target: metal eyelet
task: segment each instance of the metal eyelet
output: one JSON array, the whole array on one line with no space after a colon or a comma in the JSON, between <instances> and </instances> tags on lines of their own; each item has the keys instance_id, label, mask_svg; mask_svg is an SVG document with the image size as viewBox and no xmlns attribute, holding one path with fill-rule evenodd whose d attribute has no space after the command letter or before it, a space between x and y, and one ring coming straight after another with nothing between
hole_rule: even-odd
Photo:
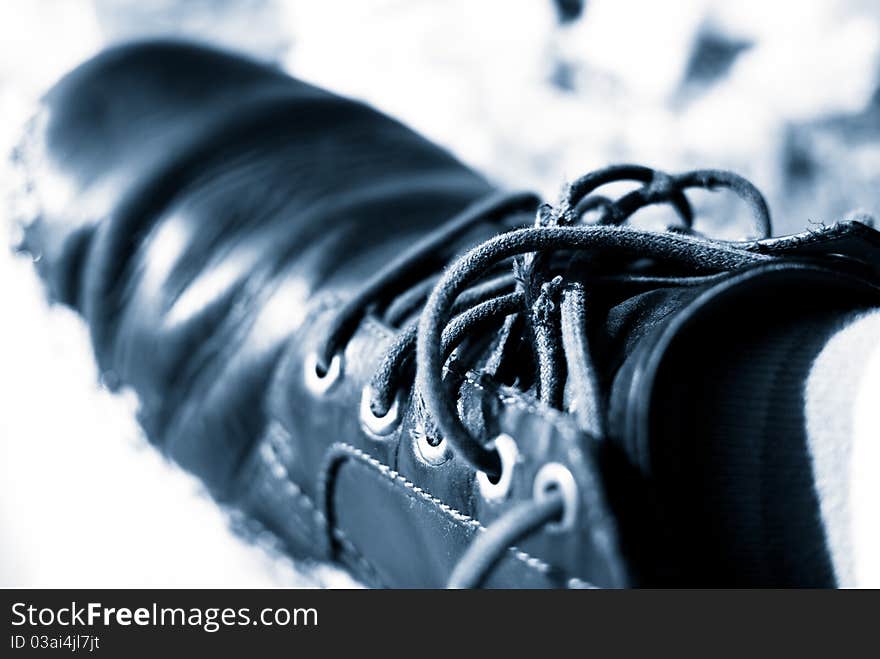
<instances>
[{"instance_id":1,"label":"metal eyelet","mask_svg":"<svg viewBox=\"0 0 880 659\"><path fill-rule=\"evenodd\" d=\"M363 388L360 403L360 420L365 429L372 435L383 437L393 432L398 425L400 420L399 409L399 396L395 396L391 406L384 415L378 416L374 413L371 407L371 402L373 398L373 392L372 387L368 384Z\"/></svg>"},{"instance_id":2,"label":"metal eyelet","mask_svg":"<svg viewBox=\"0 0 880 659\"><path fill-rule=\"evenodd\" d=\"M507 434L500 434L488 445L499 453L501 464L501 474L496 482L492 482L484 471L477 472L477 481L481 495L488 501L498 501L504 499L508 494L512 485L514 468L518 460L518 449L515 440Z\"/></svg>"},{"instance_id":3,"label":"metal eyelet","mask_svg":"<svg viewBox=\"0 0 880 659\"><path fill-rule=\"evenodd\" d=\"M318 360L317 353L311 352L307 356L304 362L304 378L306 386L314 395L323 395L338 381L342 373L343 361L341 354L334 355L326 371L322 374Z\"/></svg>"},{"instance_id":4,"label":"metal eyelet","mask_svg":"<svg viewBox=\"0 0 880 659\"><path fill-rule=\"evenodd\" d=\"M562 464L554 462L543 465L536 475L533 487L533 497L538 500L547 496L550 491L557 491L561 493L564 504L562 518L557 522L548 523L545 527L547 531L557 533L566 531L574 528L577 517L579 500L577 483L569 469Z\"/></svg>"},{"instance_id":5,"label":"metal eyelet","mask_svg":"<svg viewBox=\"0 0 880 659\"><path fill-rule=\"evenodd\" d=\"M416 441L416 447L418 455L428 464L435 466L445 463L452 457L452 453L445 439L441 439L436 445L430 442L430 438L423 427L419 426L413 430L412 434Z\"/></svg>"}]
</instances>

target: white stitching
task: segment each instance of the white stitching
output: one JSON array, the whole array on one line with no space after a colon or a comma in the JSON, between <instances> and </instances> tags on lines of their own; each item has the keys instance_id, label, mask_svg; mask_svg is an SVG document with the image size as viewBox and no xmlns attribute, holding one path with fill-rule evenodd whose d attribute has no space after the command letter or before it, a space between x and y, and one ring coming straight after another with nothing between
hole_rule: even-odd
<instances>
[{"instance_id":1,"label":"white stitching","mask_svg":"<svg viewBox=\"0 0 880 659\"><path fill-rule=\"evenodd\" d=\"M312 514L315 521L322 531L326 533L328 526L326 517L309 496L296 484L277 453L277 448L272 440L270 435L269 439L260 448L260 453L264 458L274 477L281 482L287 493L298 503ZM361 553L341 529L335 527L330 531L333 535L334 539L338 541L372 578L373 582L380 587L384 586L378 575L378 571Z\"/></svg>"},{"instance_id":2,"label":"white stitching","mask_svg":"<svg viewBox=\"0 0 880 659\"><path fill-rule=\"evenodd\" d=\"M386 587L380 577L378 571L363 555L340 528L335 527L332 532L334 538L349 555L360 564L362 570L364 570L374 584L382 589Z\"/></svg>"},{"instance_id":3,"label":"white stitching","mask_svg":"<svg viewBox=\"0 0 880 659\"><path fill-rule=\"evenodd\" d=\"M480 522L455 509L408 480L398 472L357 448L344 442L337 442L330 446L327 452L329 456L321 472L319 499L324 502L327 489L327 477L330 466L334 458L333 453L340 450L364 461L401 484L460 523L482 532L487 529ZM525 412L535 414L555 425L564 426L567 419L552 408L548 408L510 392L506 394L499 389L489 387L479 380L479 376L469 369L464 376L467 382L477 389L495 397L503 404L512 406ZM545 574L552 569L548 563L521 550L512 545L509 550L514 557L529 567ZM361 327L374 337L384 340L394 339L393 333L367 315L362 322ZM347 549L361 559L365 565L375 571L338 527L334 526L332 532L337 540L344 541ZM300 499L306 501L320 519L324 528L327 528L327 518L307 495L294 485ZM583 587L592 585L576 577L567 580L569 586ZM277 456L273 455L277 463L284 469Z\"/></svg>"},{"instance_id":4,"label":"white stitching","mask_svg":"<svg viewBox=\"0 0 880 659\"><path fill-rule=\"evenodd\" d=\"M453 508L413 483L398 472L357 448L344 442L338 442L331 445L328 451L329 456L322 471L322 481L326 490L326 476L333 461L339 457L333 453L344 453L368 463L382 473L402 484L422 499L435 506L457 521L482 533L486 528L478 521ZM521 550L516 547L510 547L508 551L517 559L533 569L545 574L552 569L548 563Z\"/></svg>"},{"instance_id":5,"label":"white stitching","mask_svg":"<svg viewBox=\"0 0 880 659\"><path fill-rule=\"evenodd\" d=\"M289 472L281 461L274 444L271 439L261 447L260 451L275 478L280 481L288 494L311 513L316 524L324 530L327 526L327 521L322 511L316 506L314 502L294 481Z\"/></svg>"}]
</instances>

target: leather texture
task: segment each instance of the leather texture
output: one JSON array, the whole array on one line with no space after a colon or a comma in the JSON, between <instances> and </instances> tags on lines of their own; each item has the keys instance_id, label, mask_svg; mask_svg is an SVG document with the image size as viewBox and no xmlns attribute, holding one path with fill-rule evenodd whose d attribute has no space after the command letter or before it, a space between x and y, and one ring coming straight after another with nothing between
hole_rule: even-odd
<instances>
[{"instance_id":1,"label":"leather texture","mask_svg":"<svg viewBox=\"0 0 880 659\"><path fill-rule=\"evenodd\" d=\"M67 76L47 96L22 152L41 213L28 229L25 248L40 255L38 265L52 297L77 309L86 319L105 381L134 389L140 401L139 418L150 439L170 457L203 479L215 498L242 509L252 520L279 536L293 555L342 560L362 580L377 586L442 586L448 569L478 529L504 508L478 499L473 473L452 456L436 467L419 456L408 422L397 434L379 441L364 431L357 416L360 393L392 331L368 318L346 348L343 381L325 396L316 396L304 385L303 362L348 291L418 237L493 190L486 181L440 149L367 106L322 91L241 58L187 44L153 43L127 46L104 53ZM542 586L603 580L617 559L601 526L582 524L583 535L548 547L514 549L491 585ZM514 436L537 429L532 465L539 465L563 451L580 433L561 415L475 383L473 397L500 409L499 421ZM455 251L496 233L499 228L485 225L438 257L438 267ZM595 480L589 451L578 451L574 464ZM532 492L524 466L520 497ZM590 516L603 518L603 507L583 506ZM414 501L434 512L413 515ZM408 571L398 570L402 553L411 564Z\"/></svg>"},{"instance_id":2,"label":"leather texture","mask_svg":"<svg viewBox=\"0 0 880 659\"><path fill-rule=\"evenodd\" d=\"M643 522L657 507L674 509L678 494L653 496L664 473L655 461L656 447L669 444L652 426L653 370L672 341L665 335L711 306L705 302L757 281L821 280L830 296L853 290L852 306L877 304L876 274L861 262L877 258L877 232L855 223L788 240L782 247L803 244L803 258L761 267L753 272L695 278L595 279L595 344L611 398L611 441L600 444L568 414L542 405L530 394L470 371L462 388L460 408L488 438L503 432L516 439L520 454L509 496L500 502L482 498L473 470L449 451L435 457L424 453L425 420L409 394L399 429L381 438L366 430L358 417L361 392L395 333L378 314L367 314L345 348L341 378L327 393L316 394L304 376L307 357L319 345L336 310L366 277L454 214L496 190L484 178L400 124L363 104L314 88L266 66L199 46L164 42L125 46L106 52L69 74L47 96L21 152L40 212L27 229L25 248L41 256L38 265L50 295L84 315L106 383L133 388L140 402L139 418L150 440L171 458L202 479L216 499L243 512L255 527L275 533L292 555L339 561L365 583L379 587L442 587L473 537L517 502L530 498L536 473L545 464L558 461L574 475L580 498L575 526L564 532L541 531L508 552L485 584L494 587L616 587L658 581L660 569L631 539L662 532ZM462 250L499 232L500 226L486 222L437 255L437 269ZM754 244L753 249L771 254L782 249L777 239ZM823 256L823 252L849 252L851 262Z\"/></svg>"}]
</instances>

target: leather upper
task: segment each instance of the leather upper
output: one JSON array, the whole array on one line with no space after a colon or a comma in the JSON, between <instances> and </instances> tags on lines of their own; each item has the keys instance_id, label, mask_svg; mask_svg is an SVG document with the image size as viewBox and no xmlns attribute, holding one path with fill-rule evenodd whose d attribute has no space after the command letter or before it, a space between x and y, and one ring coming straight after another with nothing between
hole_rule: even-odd
<instances>
[{"instance_id":1,"label":"leather upper","mask_svg":"<svg viewBox=\"0 0 880 659\"><path fill-rule=\"evenodd\" d=\"M358 422L359 393L391 331L369 318L346 348L344 376L334 391L317 399L303 387L303 359L320 338L328 317L352 287L424 233L493 190L487 182L440 149L367 106L335 96L234 56L186 44L155 43L121 47L103 54L72 72L49 93L21 152L41 213L28 229L24 248L40 254L39 267L53 297L76 308L87 320L104 381L134 388L140 401L139 418L151 440L176 461L202 478L214 496L245 510L256 521L278 535L294 554L343 559L360 578L377 585L442 586L450 566L477 530L500 512L475 499L474 474L451 457L438 467L419 458L406 422L398 435L376 442ZM606 538L597 538L598 547L575 538L538 558L514 550L496 573L496 584L542 586L605 577L604 558ZM474 383L474 397L499 410L499 423L514 436L527 432L536 444L535 465L562 451L579 433L562 415ZM460 249L498 231L488 225L462 238ZM588 452L573 463L592 478ZM402 559L413 563L409 572L397 571ZM522 490L532 488L524 468ZM595 517L603 510L584 506Z\"/></svg>"},{"instance_id":2,"label":"leather upper","mask_svg":"<svg viewBox=\"0 0 880 659\"><path fill-rule=\"evenodd\" d=\"M397 329L368 313L343 351L341 378L324 394L309 387L306 363L351 290L420 237L495 189L483 178L402 125L362 104L316 89L268 67L198 46L162 42L125 46L104 53L67 76L48 94L20 155L41 211L26 233L25 247L41 256L38 266L52 296L84 315L105 381L134 389L140 401L139 418L150 440L177 462L200 477L217 499L243 512L254 528L275 533L293 555L339 560L368 585L398 587L441 587L473 538L511 506L530 497L537 469L550 462L562 463L575 476L580 498L575 529L559 533L543 531L509 551L487 581L489 587L622 586L640 578L624 557L612 511L639 504L652 470L639 461L646 431L634 408L654 396L644 368L663 347L662 328L728 280L722 275L687 284L608 286L598 319L603 371L614 394L614 441L602 446L569 415L539 403L533 396L472 371L466 374L459 405L465 420L489 439L503 432L516 440L520 455L509 496L500 502L482 498L473 470L449 450L432 455L425 447L426 419L410 393L402 403L404 420L391 435L372 435L358 418L361 393ZM437 270L456 254L502 229L487 221L437 255ZM871 275L854 271L846 282L865 293L859 304L874 303ZM839 269L829 261L810 276L840 280ZM614 487L606 482L622 462L628 465ZM874 237L854 243L875 255ZM850 224L844 239L864 229ZM768 242L761 248L771 254L779 245ZM640 483L627 492L628 478Z\"/></svg>"}]
</instances>

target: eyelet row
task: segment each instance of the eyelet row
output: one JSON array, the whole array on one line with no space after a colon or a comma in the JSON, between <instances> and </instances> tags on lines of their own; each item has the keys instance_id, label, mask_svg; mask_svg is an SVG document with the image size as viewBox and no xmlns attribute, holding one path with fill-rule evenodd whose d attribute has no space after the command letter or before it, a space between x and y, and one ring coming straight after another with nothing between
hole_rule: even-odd
<instances>
[{"instance_id":1,"label":"eyelet row","mask_svg":"<svg viewBox=\"0 0 880 659\"><path fill-rule=\"evenodd\" d=\"M552 532L560 532L573 528L577 517L579 500L576 481L568 468L559 463L549 463L542 466L534 479L533 496L537 499L547 496L549 492L556 490L562 494L564 502L564 511L561 520L545 527ZM509 494L513 480L514 469L519 459L519 453L516 441L508 434L500 434L489 444L498 452L501 463L501 475L493 482L484 471L477 472L476 478L481 497L490 502L497 502L506 498ZM363 389L360 401L360 420L366 431L373 436L380 438L390 435L400 424L400 396L395 396L392 405L384 415L376 415L371 408L373 389L367 384ZM311 352L306 358L304 364L304 379L307 387L314 395L323 396L339 381L343 372L343 359L341 354L334 355L326 371L321 370L316 352ZM431 444L426 432L415 433L417 440L417 448L427 463L437 465L447 461L450 455L446 441L442 440L436 445Z\"/></svg>"}]
</instances>

